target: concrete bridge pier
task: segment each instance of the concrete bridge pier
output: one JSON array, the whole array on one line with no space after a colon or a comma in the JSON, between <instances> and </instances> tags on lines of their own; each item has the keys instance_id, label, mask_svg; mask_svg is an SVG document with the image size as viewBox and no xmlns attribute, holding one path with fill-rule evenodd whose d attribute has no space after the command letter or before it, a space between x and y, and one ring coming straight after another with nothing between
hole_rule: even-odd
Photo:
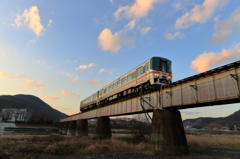
<instances>
[{"instance_id":1,"label":"concrete bridge pier","mask_svg":"<svg viewBox=\"0 0 240 159\"><path fill-rule=\"evenodd\" d=\"M186 138L185 132L183 126L181 115L179 111L177 110L160 110L156 109L158 110L154 110L153 114L152 127L151 135L150 139L152 148L154 150L158 153L171 154L188 154L189 152L188 144Z\"/></svg>"},{"instance_id":2,"label":"concrete bridge pier","mask_svg":"<svg viewBox=\"0 0 240 159\"><path fill-rule=\"evenodd\" d=\"M59 134L61 135L63 130L64 124L63 122L60 122L58 126Z\"/></svg>"},{"instance_id":3,"label":"concrete bridge pier","mask_svg":"<svg viewBox=\"0 0 240 159\"><path fill-rule=\"evenodd\" d=\"M111 139L112 135L110 122L110 118L107 116L103 117L98 117L97 120L96 127L94 133L93 139L101 140L106 139Z\"/></svg>"},{"instance_id":4,"label":"concrete bridge pier","mask_svg":"<svg viewBox=\"0 0 240 159\"><path fill-rule=\"evenodd\" d=\"M63 124L63 128L61 134L63 135L67 135L68 128L69 126L69 122L64 122Z\"/></svg>"},{"instance_id":5,"label":"concrete bridge pier","mask_svg":"<svg viewBox=\"0 0 240 159\"><path fill-rule=\"evenodd\" d=\"M79 136L88 136L88 120L86 119L82 119L77 121L77 126L76 135Z\"/></svg>"},{"instance_id":6,"label":"concrete bridge pier","mask_svg":"<svg viewBox=\"0 0 240 159\"><path fill-rule=\"evenodd\" d=\"M75 135L76 134L77 122L78 121L70 121L69 124L69 126L67 131L67 135Z\"/></svg>"}]
</instances>

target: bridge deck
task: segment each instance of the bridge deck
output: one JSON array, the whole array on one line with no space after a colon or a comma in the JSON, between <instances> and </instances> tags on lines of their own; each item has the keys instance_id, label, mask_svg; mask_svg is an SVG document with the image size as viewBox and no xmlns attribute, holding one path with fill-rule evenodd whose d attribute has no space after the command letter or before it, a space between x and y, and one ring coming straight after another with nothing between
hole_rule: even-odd
<instances>
[{"instance_id":1,"label":"bridge deck","mask_svg":"<svg viewBox=\"0 0 240 159\"><path fill-rule=\"evenodd\" d=\"M240 93L239 95L240 85L239 81L240 77L240 61L238 61L233 63L210 70L175 82L170 86L161 89L160 92L155 92L143 95L143 98L153 106L156 108L171 109L181 109L199 107L205 106L225 104L236 103L240 102ZM140 96L135 98L129 99L103 107L83 113L79 113L66 118L59 120L62 122L77 120L82 119L89 119L98 117L103 116L115 116L122 115L139 113L143 112L140 101ZM145 102L142 104L147 111L153 111L153 108Z\"/></svg>"}]
</instances>

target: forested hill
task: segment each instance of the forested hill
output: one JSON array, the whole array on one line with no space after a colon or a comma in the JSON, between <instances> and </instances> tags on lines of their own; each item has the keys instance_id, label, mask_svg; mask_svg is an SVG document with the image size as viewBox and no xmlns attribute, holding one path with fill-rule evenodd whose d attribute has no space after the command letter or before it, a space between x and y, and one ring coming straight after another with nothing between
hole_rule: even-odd
<instances>
[{"instance_id":1,"label":"forested hill","mask_svg":"<svg viewBox=\"0 0 240 159\"><path fill-rule=\"evenodd\" d=\"M54 109L46 103L39 98L35 96L31 95L25 95L19 94L21 95L12 95L14 96L8 95L4 95L0 96L0 111L4 108L9 108L22 109L26 109L34 111L45 112L46 112L56 117L57 118L62 118L67 117L67 115L55 109Z\"/></svg>"},{"instance_id":2,"label":"forested hill","mask_svg":"<svg viewBox=\"0 0 240 159\"><path fill-rule=\"evenodd\" d=\"M230 115L226 117L214 118L208 117L204 117L193 119L187 119L183 121L183 125L185 126L189 125L198 127L206 127L208 124L213 123L219 124L223 126L227 125L230 126L235 125L240 126L240 110L237 111Z\"/></svg>"}]
</instances>

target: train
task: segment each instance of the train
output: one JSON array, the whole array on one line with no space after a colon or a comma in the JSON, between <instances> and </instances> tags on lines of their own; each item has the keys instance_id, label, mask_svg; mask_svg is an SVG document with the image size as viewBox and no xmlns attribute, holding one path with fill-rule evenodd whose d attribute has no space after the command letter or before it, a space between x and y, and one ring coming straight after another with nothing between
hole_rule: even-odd
<instances>
[{"instance_id":1,"label":"train","mask_svg":"<svg viewBox=\"0 0 240 159\"><path fill-rule=\"evenodd\" d=\"M145 88L149 88L152 89L157 87L149 87L152 86L166 84L171 84L172 80L172 62L169 60L165 58L161 57L152 57L133 69L117 79L110 83L105 86L101 89L92 94L80 102L80 111L83 112L102 106L103 106L112 101L126 97L131 95L139 91L140 86Z\"/></svg>"}]
</instances>

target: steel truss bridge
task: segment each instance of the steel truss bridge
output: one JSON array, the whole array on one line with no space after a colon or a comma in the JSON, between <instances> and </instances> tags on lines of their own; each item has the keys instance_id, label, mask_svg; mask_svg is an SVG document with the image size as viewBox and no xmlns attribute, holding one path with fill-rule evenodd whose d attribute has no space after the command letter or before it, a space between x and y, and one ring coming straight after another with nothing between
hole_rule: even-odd
<instances>
[{"instance_id":1,"label":"steel truss bridge","mask_svg":"<svg viewBox=\"0 0 240 159\"><path fill-rule=\"evenodd\" d=\"M155 109L182 109L225 104L236 103L240 103L240 81L240 61L237 61L199 74L177 81L167 86L163 86L157 91L146 94L128 99L127 99L102 107L82 113L75 114L71 116L61 119L60 122L77 121L77 120L94 118L108 116L116 116L132 114L147 112L151 112Z\"/></svg>"}]
</instances>

